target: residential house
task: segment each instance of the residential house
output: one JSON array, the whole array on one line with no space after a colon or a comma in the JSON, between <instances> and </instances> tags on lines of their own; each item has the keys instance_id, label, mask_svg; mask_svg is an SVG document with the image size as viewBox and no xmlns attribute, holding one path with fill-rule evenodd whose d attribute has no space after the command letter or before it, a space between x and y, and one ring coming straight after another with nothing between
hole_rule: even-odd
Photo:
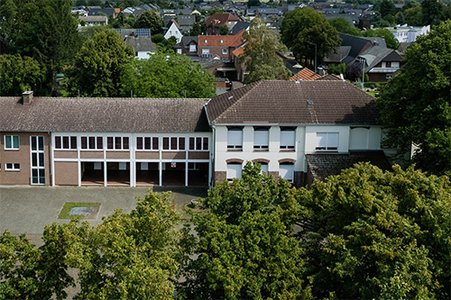
<instances>
[{"instance_id":1,"label":"residential house","mask_svg":"<svg viewBox=\"0 0 451 300\"><path fill-rule=\"evenodd\" d=\"M193 55L197 55L198 53L198 46L197 48L198 42L198 36L183 36L180 43L175 46L179 46L176 49L179 54Z\"/></svg>"},{"instance_id":2,"label":"residential house","mask_svg":"<svg viewBox=\"0 0 451 300\"><path fill-rule=\"evenodd\" d=\"M206 30L206 34L211 35L216 35L221 33L222 28L225 28L225 32L227 32L233 28L241 19L237 16L233 14L225 12L220 12L214 14L210 16L205 20Z\"/></svg>"},{"instance_id":3,"label":"residential house","mask_svg":"<svg viewBox=\"0 0 451 300\"><path fill-rule=\"evenodd\" d=\"M166 31L164 35L164 38L167 39L174 37L176 41L177 44L180 43L183 36L182 32L181 32L177 23L175 20L171 20L171 21L167 26L168 29Z\"/></svg>"},{"instance_id":4,"label":"residential house","mask_svg":"<svg viewBox=\"0 0 451 300\"><path fill-rule=\"evenodd\" d=\"M193 29L193 25L195 24L196 20L196 16L194 15L178 15L176 18L180 30L183 34L187 34L188 33Z\"/></svg>"},{"instance_id":5,"label":"residential house","mask_svg":"<svg viewBox=\"0 0 451 300\"><path fill-rule=\"evenodd\" d=\"M125 43L133 49L135 53L136 58L141 59L149 59L151 55L155 54L156 52L156 48L152 41L150 37L128 36L129 37L125 38Z\"/></svg>"},{"instance_id":6,"label":"residential house","mask_svg":"<svg viewBox=\"0 0 451 300\"><path fill-rule=\"evenodd\" d=\"M109 17L100 15L96 16L92 16L88 15L89 16L79 16L78 18L80 22L80 25L78 26L93 26L104 25L108 25L108 18Z\"/></svg>"},{"instance_id":7,"label":"residential house","mask_svg":"<svg viewBox=\"0 0 451 300\"><path fill-rule=\"evenodd\" d=\"M228 62L233 62L233 57L232 52L237 48L243 43L243 35L244 31L242 31L235 35L198 35L198 55L201 57L218 57L222 60Z\"/></svg>"},{"instance_id":8,"label":"residential house","mask_svg":"<svg viewBox=\"0 0 451 300\"><path fill-rule=\"evenodd\" d=\"M304 67L306 68L303 68L297 73L290 77L289 80L293 81L308 80L316 80L322 77L318 74L308 68Z\"/></svg>"},{"instance_id":9,"label":"residential house","mask_svg":"<svg viewBox=\"0 0 451 300\"><path fill-rule=\"evenodd\" d=\"M430 30L430 25L419 27L409 26L406 24L402 25L400 25L393 27L387 27L384 29L388 29L394 36L398 41L400 43L411 43L416 41L417 37L429 34Z\"/></svg>"},{"instance_id":10,"label":"residential house","mask_svg":"<svg viewBox=\"0 0 451 300\"><path fill-rule=\"evenodd\" d=\"M275 177L282 177L297 186L311 182L314 177L321 178L328 174L334 174L358 161L370 161L384 167L388 165L380 147L381 131L374 99L347 82L339 80L291 81L271 80L257 82L209 99L73 98L33 97L33 92L26 92L20 97L0 97L0 185L101 186L210 186L217 182L240 177L243 166L248 161L260 163L263 171Z\"/></svg>"},{"instance_id":11,"label":"residential house","mask_svg":"<svg viewBox=\"0 0 451 300\"><path fill-rule=\"evenodd\" d=\"M367 50L359 55L356 60L356 63L364 63L364 70L367 75L368 73L369 81L376 82L381 82L386 81L392 78L394 73L395 73L400 69L403 59L400 53L397 50L376 46Z\"/></svg>"}]
</instances>

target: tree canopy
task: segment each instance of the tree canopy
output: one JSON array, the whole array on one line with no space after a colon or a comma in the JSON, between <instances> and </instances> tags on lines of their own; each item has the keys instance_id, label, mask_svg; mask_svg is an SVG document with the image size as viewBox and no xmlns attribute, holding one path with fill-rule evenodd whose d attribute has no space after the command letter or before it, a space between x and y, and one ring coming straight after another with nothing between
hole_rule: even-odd
<instances>
[{"instance_id":1,"label":"tree canopy","mask_svg":"<svg viewBox=\"0 0 451 300\"><path fill-rule=\"evenodd\" d=\"M315 58L315 44L317 49L317 59L320 63L323 58L332 52L336 47L340 46L341 41L337 30L318 12L311 8L300 8L295 10L288 12L283 19L281 29L281 35L283 43L292 51L297 60L305 64L313 65Z\"/></svg>"},{"instance_id":2,"label":"tree canopy","mask_svg":"<svg viewBox=\"0 0 451 300\"><path fill-rule=\"evenodd\" d=\"M370 29L366 31L363 32L363 35L367 37L381 37L385 40L387 47L393 49L397 49L399 45L399 42L389 30L384 28L377 28L375 29Z\"/></svg>"},{"instance_id":3,"label":"tree canopy","mask_svg":"<svg viewBox=\"0 0 451 300\"><path fill-rule=\"evenodd\" d=\"M418 146L419 150L414 154L414 160L421 169L438 174L451 173L451 102L450 98L451 60L451 21L442 23L433 29L429 35L420 37L407 51L405 62L399 74L389 81L381 91L377 102L380 109L381 119L387 130L388 137L387 141L389 145L398 147L404 151L409 151L412 143Z\"/></svg>"},{"instance_id":4,"label":"tree canopy","mask_svg":"<svg viewBox=\"0 0 451 300\"><path fill-rule=\"evenodd\" d=\"M43 70L38 62L34 59L30 57L22 57L19 55L0 55L0 95L16 96L27 90L34 90L39 89L40 84L44 81L45 75L45 70Z\"/></svg>"},{"instance_id":5,"label":"tree canopy","mask_svg":"<svg viewBox=\"0 0 451 300\"><path fill-rule=\"evenodd\" d=\"M111 30L100 30L93 35L90 39L86 40L76 56L73 68L71 71L69 81L69 90L72 95L113 97L121 95L121 78L125 65L133 59L134 55L133 50L127 46L122 40L119 34Z\"/></svg>"},{"instance_id":6,"label":"tree canopy","mask_svg":"<svg viewBox=\"0 0 451 300\"><path fill-rule=\"evenodd\" d=\"M327 21L339 32L342 33L351 34L349 35L359 36L362 34L360 30L353 25L349 23L346 19L340 17L332 19Z\"/></svg>"},{"instance_id":7,"label":"tree canopy","mask_svg":"<svg viewBox=\"0 0 451 300\"><path fill-rule=\"evenodd\" d=\"M174 98L194 97L203 98L211 97L215 94L214 81L214 77L198 64L192 62L188 57L177 54L173 53L157 53L153 55L147 60L134 60L125 66L124 74L121 78L122 86L122 94L127 95L132 94L139 97L154 97L159 98L163 97Z\"/></svg>"},{"instance_id":8,"label":"tree canopy","mask_svg":"<svg viewBox=\"0 0 451 300\"><path fill-rule=\"evenodd\" d=\"M136 20L135 27L138 28L150 28L152 35L159 33L161 33L163 25L163 21L156 11L150 10L143 12L143 14Z\"/></svg>"},{"instance_id":9,"label":"tree canopy","mask_svg":"<svg viewBox=\"0 0 451 300\"><path fill-rule=\"evenodd\" d=\"M313 294L316 298L357 299L448 299L450 295L450 267L451 259L449 255L451 230L451 185L448 177L429 176L412 168L404 170L396 166L392 172L384 172L377 168L368 164L360 164L353 168L343 171L340 175L330 177L323 182L317 181L308 189L302 189L299 194L301 203L305 208L305 213L301 218L305 223L305 230L298 233L304 247L307 271L306 276L311 276L313 283Z\"/></svg>"},{"instance_id":10,"label":"tree canopy","mask_svg":"<svg viewBox=\"0 0 451 300\"><path fill-rule=\"evenodd\" d=\"M182 275L186 278L181 296L190 299L297 299L308 296L309 292L302 277L304 268L301 258L301 242L292 235L291 226L299 209L295 196L296 190L283 180L277 182L270 176L261 174L260 167L248 163L243 170L242 178L234 180L232 184L225 182L216 186L200 204L202 211L194 214L192 220L194 228L186 230L185 245L189 256ZM193 229L197 234L190 233Z\"/></svg>"},{"instance_id":11,"label":"tree canopy","mask_svg":"<svg viewBox=\"0 0 451 300\"><path fill-rule=\"evenodd\" d=\"M284 46L280 41L278 34L265 26L259 18L255 18L252 22L249 32L245 34L244 38L246 41L244 48L244 54L242 58L246 65L246 70L249 74L245 78L246 83L249 83L260 80L283 79L287 79L289 76L289 71L285 66L281 58L278 56L277 51L283 50Z\"/></svg>"}]
</instances>

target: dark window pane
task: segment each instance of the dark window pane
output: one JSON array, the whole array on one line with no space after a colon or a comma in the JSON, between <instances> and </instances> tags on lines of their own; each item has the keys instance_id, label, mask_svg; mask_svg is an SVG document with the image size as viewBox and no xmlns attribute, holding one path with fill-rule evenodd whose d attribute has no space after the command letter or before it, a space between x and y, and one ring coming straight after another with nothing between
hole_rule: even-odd
<instances>
[{"instance_id":1,"label":"dark window pane","mask_svg":"<svg viewBox=\"0 0 451 300\"><path fill-rule=\"evenodd\" d=\"M87 137L81 137L81 148L83 149L87 149Z\"/></svg>"},{"instance_id":2,"label":"dark window pane","mask_svg":"<svg viewBox=\"0 0 451 300\"><path fill-rule=\"evenodd\" d=\"M32 172L32 183L37 184L38 182L38 171L37 169L33 169Z\"/></svg>"},{"instance_id":3,"label":"dark window pane","mask_svg":"<svg viewBox=\"0 0 451 300\"><path fill-rule=\"evenodd\" d=\"M123 149L129 149L129 137L123 137Z\"/></svg>"},{"instance_id":4,"label":"dark window pane","mask_svg":"<svg viewBox=\"0 0 451 300\"><path fill-rule=\"evenodd\" d=\"M39 138L38 136L38 144L39 150L44 150L44 138L40 136Z\"/></svg>"},{"instance_id":5,"label":"dark window pane","mask_svg":"<svg viewBox=\"0 0 451 300\"><path fill-rule=\"evenodd\" d=\"M202 148L202 138L200 137L196 137L196 150L201 150Z\"/></svg>"},{"instance_id":6,"label":"dark window pane","mask_svg":"<svg viewBox=\"0 0 451 300\"><path fill-rule=\"evenodd\" d=\"M61 149L61 137L57 136L56 138L55 136L55 148L57 149Z\"/></svg>"},{"instance_id":7,"label":"dark window pane","mask_svg":"<svg viewBox=\"0 0 451 300\"><path fill-rule=\"evenodd\" d=\"M159 141L158 137L153 137L152 140L152 146L153 150L158 150L159 148Z\"/></svg>"},{"instance_id":8,"label":"dark window pane","mask_svg":"<svg viewBox=\"0 0 451 300\"><path fill-rule=\"evenodd\" d=\"M89 137L89 149L93 149L97 148L95 146L95 137Z\"/></svg>"},{"instance_id":9,"label":"dark window pane","mask_svg":"<svg viewBox=\"0 0 451 300\"><path fill-rule=\"evenodd\" d=\"M171 137L171 150L177 150L177 138L175 137Z\"/></svg>"},{"instance_id":10,"label":"dark window pane","mask_svg":"<svg viewBox=\"0 0 451 300\"><path fill-rule=\"evenodd\" d=\"M138 150L142 150L143 148L143 138L141 137L137 137L137 148Z\"/></svg>"},{"instance_id":11,"label":"dark window pane","mask_svg":"<svg viewBox=\"0 0 451 300\"><path fill-rule=\"evenodd\" d=\"M209 138L205 137L203 139L203 150L208 150L208 139Z\"/></svg>"},{"instance_id":12,"label":"dark window pane","mask_svg":"<svg viewBox=\"0 0 451 300\"><path fill-rule=\"evenodd\" d=\"M70 140L71 140L70 144L71 142L70 148L73 149L77 149L77 137L75 136L71 136Z\"/></svg>"},{"instance_id":13,"label":"dark window pane","mask_svg":"<svg viewBox=\"0 0 451 300\"><path fill-rule=\"evenodd\" d=\"M167 150L168 148L169 150L169 139L168 137L164 137L163 140L163 149Z\"/></svg>"},{"instance_id":14,"label":"dark window pane","mask_svg":"<svg viewBox=\"0 0 451 300\"><path fill-rule=\"evenodd\" d=\"M38 166L37 159L38 158L37 153L32 153L32 166Z\"/></svg>"},{"instance_id":15,"label":"dark window pane","mask_svg":"<svg viewBox=\"0 0 451 300\"><path fill-rule=\"evenodd\" d=\"M15 169L19 170L20 168L20 164L19 163L15 163L14 166Z\"/></svg>"},{"instance_id":16,"label":"dark window pane","mask_svg":"<svg viewBox=\"0 0 451 300\"><path fill-rule=\"evenodd\" d=\"M45 182L45 170L43 169L39 169L39 182L40 184L44 184Z\"/></svg>"},{"instance_id":17,"label":"dark window pane","mask_svg":"<svg viewBox=\"0 0 451 300\"><path fill-rule=\"evenodd\" d=\"M39 157L38 166L43 167L44 167L44 153L39 153Z\"/></svg>"},{"instance_id":18,"label":"dark window pane","mask_svg":"<svg viewBox=\"0 0 451 300\"><path fill-rule=\"evenodd\" d=\"M19 148L20 144L19 146L20 143L19 142L19 136L12 136L13 142L12 144L13 148Z\"/></svg>"},{"instance_id":19,"label":"dark window pane","mask_svg":"<svg viewBox=\"0 0 451 300\"><path fill-rule=\"evenodd\" d=\"M114 145L113 141L113 137L108 137L107 140L108 146L107 144L108 149L112 149L114 148L113 145Z\"/></svg>"},{"instance_id":20,"label":"dark window pane","mask_svg":"<svg viewBox=\"0 0 451 300\"><path fill-rule=\"evenodd\" d=\"M37 150L37 144L36 137L32 137L31 140L32 145L30 146L32 146L32 150Z\"/></svg>"},{"instance_id":21,"label":"dark window pane","mask_svg":"<svg viewBox=\"0 0 451 300\"><path fill-rule=\"evenodd\" d=\"M103 149L103 138L101 137L97 137L97 149Z\"/></svg>"},{"instance_id":22,"label":"dark window pane","mask_svg":"<svg viewBox=\"0 0 451 300\"><path fill-rule=\"evenodd\" d=\"M185 138L179 138L179 150L185 150Z\"/></svg>"},{"instance_id":23,"label":"dark window pane","mask_svg":"<svg viewBox=\"0 0 451 300\"><path fill-rule=\"evenodd\" d=\"M190 137L189 140L189 148L190 150L194 150L195 148L195 139L194 137Z\"/></svg>"},{"instance_id":24,"label":"dark window pane","mask_svg":"<svg viewBox=\"0 0 451 300\"><path fill-rule=\"evenodd\" d=\"M151 148L151 139L150 137L146 137L145 140L145 148L146 150L150 150Z\"/></svg>"},{"instance_id":25,"label":"dark window pane","mask_svg":"<svg viewBox=\"0 0 451 300\"><path fill-rule=\"evenodd\" d=\"M122 144L121 137L115 137L115 149L120 149L122 148Z\"/></svg>"},{"instance_id":26,"label":"dark window pane","mask_svg":"<svg viewBox=\"0 0 451 300\"><path fill-rule=\"evenodd\" d=\"M69 149L69 138L68 136L64 136L63 139L63 149Z\"/></svg>"}]
</instances>

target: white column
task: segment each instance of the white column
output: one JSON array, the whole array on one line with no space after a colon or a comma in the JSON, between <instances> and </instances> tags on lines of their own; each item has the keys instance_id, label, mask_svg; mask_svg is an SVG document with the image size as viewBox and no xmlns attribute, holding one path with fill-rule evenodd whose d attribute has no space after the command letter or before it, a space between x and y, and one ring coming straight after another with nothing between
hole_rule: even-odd
<instances>
[{"instance_id":1,"label":"white column","mask_svg":"<svg viewBox=\"0 0 451 300\"><path fill-rule=\"evenodd\" d=\"M188 186L189 182L188 181L188 161L189 160L185 159L185 186Z\"/></svg>"},{"instance_id":2,"label":"white column","mask_svg":"<svg viewBox=\"0 0 451 300\"><path fill-rule=\"evenodd\" d=\"M51 186L55 186L55 173L54 156L54 149L53 136L51 133L49 138L50 140L49 146L50 148L50 157L51 175L52 175L51 180L52 181Z\"/></svg>"},{"instance_id":3,"label":"white column","mask_svg":"<svg viewBox=\"0 0 451 300\"><path fill-rule=\"evenodd\" d=\"M104 167L104 187L107 187L107 162L105 158L103 163Z\"/></svg>"}]
</instances>

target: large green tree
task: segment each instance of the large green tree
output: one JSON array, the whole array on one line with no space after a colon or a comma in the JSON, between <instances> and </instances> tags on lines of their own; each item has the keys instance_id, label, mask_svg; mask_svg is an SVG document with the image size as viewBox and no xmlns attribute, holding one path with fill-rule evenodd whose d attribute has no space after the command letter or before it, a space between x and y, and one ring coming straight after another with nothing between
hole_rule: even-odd
<instances>
[{"instance_id":1,"label":"large green tree","mask_svg":"<svg viewBox=\"0 0 451 300\"><path fill-rule=\"evenodd\" d=\"M127 65L121 78L123 95L132 95L140 97L173 97L177 98L190 97L206 98L211 97L215 94L214 81L214 77L198 64L192 62L188 57L177 54L173 53L158 53L153 55L147 60L134 60Z\"/></svg>"},{"instance_id":2,"label":"large green tree","mask_svg":"<svg viewBox=\"0 0 451 300\"><path fill-rule=\"evenodd\" d=\"M421 169L438 174L451 174L451 102L450 98L451 62L451 21L447 21L434 28L428 36L419 37L416 42L407 50L405 64L401 69L400 73L387 83L381 91L377 102L380 109L381 119L386 128L388 136L387 141L389 145L398 147L403 151L409 151L412 143L419 147L414 156L414 160Z\"/></svg>"},{"instance_id":3,"label":"large green tree","mask_svg":"<svg viewBox=\"0 0 451 300\"><path fill-rule=\"evenodd\" d=\"M346 19L340 17L332 19L327 21L339 32L342 33L351 34L349 35L359 36L362 34L360 30L353 25L349 23Z\"/></svg>"},{"instance_id":4,"label":"large green tree","mask_svg":"<svg viewBox=\"0 0 451 300\"><path fill-rule=\"evenodd\" d=\"M305 287L303 276L304 267L301 257L301 242L292 235L292 227L294 219L300 208L295 200L296 190L283 180L277 181L270 176L261 174L260 166L253 166L248 163L244 169L242 178L234 180L233 183L225 182L216 186L200 204L201 210L193 215L192 221L193 227L186 231L185 247L188 258L182 275L186 280L180 295L189 299L302 299L309 297L309 289Z\"/></svg>"},{"instance_id":5,"label":"large green tree","mask_svg":"<svg viewBox=\"0 0 451 300\"><path fill-rule=\"evenodd\" d=\"M157 12L153 10L148 10L150 11L145 11L137 20L135 24L136 28L150 28L152 35L154 34L161 33L163 25L163 21L161 17L157 14Z\"/></svg>"},{"instance_id":6,"label":"large green tree","mask_svg":"<svg viewBox=\"0 0 451 300\"><path fill-rule=\"evenodd\" d=\"M277 33L266 27L266 26L259 18L255 18L252 23L249 32L244 35L246 42L244 49L244 54L241 59L245 63L248 74L245 78L245 82L249 83L260 80L283 79L287 79L291 73L289 71L285 66L282 60L277 53L279 51L285 48L281 42Z\"/></svg>"},{"instance_id":7,"label":"large green tree","mask_svg":"<svg viewBox=\"0 0 451 300\"><path fill-rule=\"evenodd\" d=\"M70 73L69 86L71 95L112 97L121 95L120 93L122 86L121 80L125 65L132 61L134 56L133 50L125 44L118 33L111 30L102 30L95 33L91 39L86 40L76 56L73 68Z\"/></svg>"},{"instance_id":8,"label":"large green tree","mask_svg":"<svg viewBox=\"0 0 451 300\"><path fill-rule=\"evenodd\" d=\"M448 177L429 176L412 168L404 170L396 166L392 172L385 172L369 164L360 164L352 168L344 171L339 175L330 177L323 182L316 181L311 187L300 191L300 203L305 207L307 212L302 218L305 223L303 231L299 234L304 246L307 272L313 281L313 295L319 299L450 299L450 269L451 259L449 255L451 244L451 185Z\"/></svg>"},{"instance_id":9,"label":"large green tree","mask_svg":"<svg viewBox=\"0 0 451 300\"><path fill-rule=\"evenodd\" d=\"M10 53L14 47L15 43L15 29L16 21L15 21L17 13L17 8L16 4L14 0L0 0L0 54Z\"/></svg>"},{"instance_id":10,"label":"large green tree","mask_svg":"<svg viewBox=\"0 0 451 300\"><path fill-rule=\"evenodd\" d=\"M340 46L341 41L337 30L329 24L323 15L311 8L300 8L287 13L282 21L281 32L281 36L282 40L287 47L292 50L297 60L305 64L312 66L315 59L315 47L318 62L321 62L324 57L333 52L336 47Z\"/></svg>"},{"instance_id":11,"label":"large green tree","mask_svg":"<svg viewBox=\"0 0 451 300\"><path fill-rule=\"evenodd\" d=\"M45 72L35 59L28 57L23 58L19 55L10 55L6 54L4 55L0 55L0 95L8 95L15 96L19 95L26 90L37 90L42 82L44 81L45 76Z\"/></svg>"}]
</instances>

